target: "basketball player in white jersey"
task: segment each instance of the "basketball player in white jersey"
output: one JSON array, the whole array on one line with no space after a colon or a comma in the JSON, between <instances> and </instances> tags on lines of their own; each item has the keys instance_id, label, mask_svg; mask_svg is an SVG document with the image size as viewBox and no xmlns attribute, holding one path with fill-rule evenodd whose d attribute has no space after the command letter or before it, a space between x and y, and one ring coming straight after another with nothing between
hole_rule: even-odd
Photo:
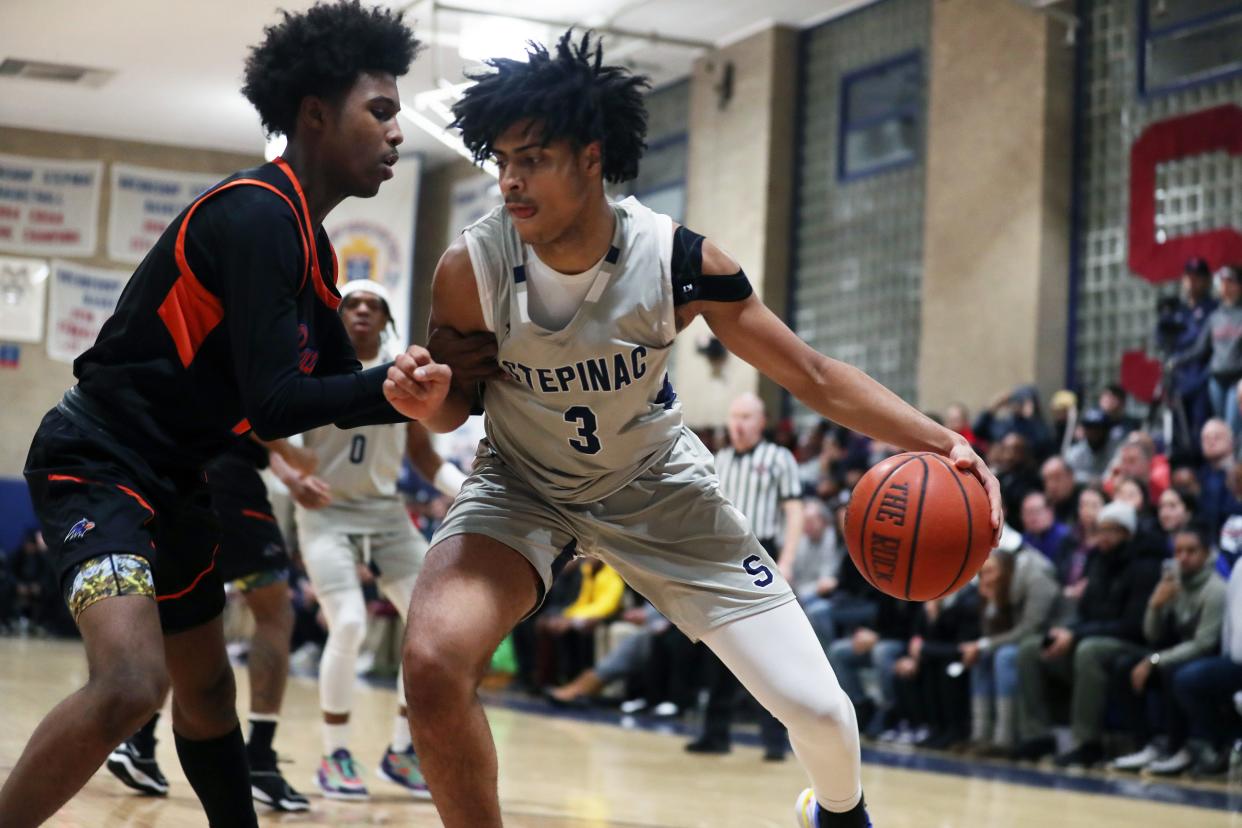
<instances>
[{"instance_id":1,"label":"basketball player in white jersey","mask_svg":"<svg viewBox=\"0 0 1242 828\"><path fill-rule=\"evenodd\" d=\"M496 160L505 204L466 230L441 258L435 277L430 325L462 333L493 331L507 379L484 383L487 437L480 445L475 466L434 540L411 604L403 664L414 741L441 819L448 828L500 827L496 751L475 691L493 650L513 625L537 606L560 559L576 551L604 559L692 638L704 641L759 701L787 726L793 747L813 782L796 803L799 826L870 826L863 799L857 726L853 711L792 591L739 512L720 495L710 455L685 425L665 369L676 334L701 314L724 345L828 419L905 449L941 452L979 477L990 495L994 528L1000 525L999 485L965 440L927 418L859 370L814 352L758 300L737 263L719 247L632 199L610 204L603 183L629 180L637 171L647 124L640 91L647 83L621 67L604 65L599 45L566 34L551 54L537 46L524 62L497 58L455 106L456 125L476 159ZM399 357L384 387L399 411L429 369ZM440 411L424 422L435 431L456 428L475 403L457 381ZM443 329L432 338L433 358L438 344L454 336Z\"/></svg>"},{"instance_id":2,"label":"basketball player in white jersey","mask_svg":"<svg viewBox=\"0 0 1242 828\"><path fill-rule=\"evenodd\" d=\"M357 659L365 636L367 616L358 567L375 570L381 592L397 607L403 619L428 545L411 522L396 487L403 457L408 455L421 474L450 496L455 495L465 476L450 463L443 463L431 447L428 432L417 422L341 430L330 425L303 434L303 446L314 454L318 462L315 478L285 478L298 505L296 517L301 555L328 622L328 636L320 666L319 681L325 751L314 782L325 797L348 800L366 799L369 793L349 749L349 725ZM352 280L341 286L340 315L359 359L367 367L390 360L381 342L392 321L386 288L370 280ZM394 719L392 739L378 766L377 774L421 798L428 795L411 742L403 704Z\"/></svg>"}]
</instances>

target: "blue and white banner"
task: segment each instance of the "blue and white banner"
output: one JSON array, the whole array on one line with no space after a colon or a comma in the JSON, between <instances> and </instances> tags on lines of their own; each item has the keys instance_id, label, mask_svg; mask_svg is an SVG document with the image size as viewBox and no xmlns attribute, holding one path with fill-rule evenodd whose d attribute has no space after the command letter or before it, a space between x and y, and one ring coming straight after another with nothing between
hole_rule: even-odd
<instances>
[{"instance_id":1,"label":"blue and white banner","mask_svg":"<svg viewBox=\"0 0 1242 828\"><path fill-rule=\"evenodd\" d=\"M84 266L54 259L51 269L47 351L49 358L70 363L94 343L104 322L110 317L131 274L127 271L108 270Z\"/></svg>"},{"instance_id":2,"label":"blue and white banner","mask_svg":"<svg viewBox=\"0 0 1242 828\"><path fill-rule=\"evenodd\" d=\"M108 258L119 262L138 263L143 259L172 220L196 197L227 175L181 172L114 163L111 167L111 179L108 236Z\"/></svg>"},{"instance_id":3,"label":"blue and white banner","mask_svg":"<svg viewBox=\"0 0 1242 828\"><path fill-rule=\"evenodd\" d=\"M65 161L0 154L0 252L38 256L93 256L96 251L96 234L103 164L98 161Z\"/></svg>"},{"instance_id":4,"label":"blue and white banner","mask_svg":"<svg viewBox=\"0 0 1242 828\"><path fill-rule=\"evenodd\" d=\"M47 260L0 256L0 340L36 343L42 341L45 314L47 282L50 270Z\"/></svg>"},{"instance_id":5,"label":"blue and white banner","mask_svg":"<svg viewBox=\"0 0 1242 828\"><path fill-rule=\"evenodd\" d=\"M393 179L383 183L377 195L371 198L349 198L332 210L324 223L338 258L338 283L356 279L368 279L381 283L388 289L399 343L402 347L410 341L409 325L414 248L414 235L421 166L417 156L399 161Z\"/></svg>"}]
</instances>

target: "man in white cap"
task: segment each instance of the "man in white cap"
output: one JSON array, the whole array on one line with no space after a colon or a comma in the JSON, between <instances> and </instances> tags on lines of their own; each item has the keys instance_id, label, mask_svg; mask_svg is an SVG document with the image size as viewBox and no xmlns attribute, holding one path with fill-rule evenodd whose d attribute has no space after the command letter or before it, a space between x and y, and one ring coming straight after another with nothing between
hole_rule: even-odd
<instances>
[{"instance_id":1,"label":"man in white cap","mask_svg":"<svg viewBox=\"0 0 1242 828\"><path fill-rule=\"evenodd\" d=\"M367 616L361 580L375 578L381 593L397 608L403 620L428 544L415 529L395 485L406 455L422 475L447 495L455 496L465 476L451 464L443 462L432 448L427 431L416 421L343 430L329 425L303 434L304 445L318 460L315 476L278 472L297 503L298 538L303 560L330 628L319 673L320 699L323 716L324 754L314 782L326 798L350 800L366 799L369 793L348 747L356 662L365 636ZM386 288L377 282L359 279L342 284L339 313L359 359L366 368L392 359L384 349L387 332L395 332ZM392 739L378 766L377 774L421 798L428 795L410 739L405 710L401 705L394 720Z\"/></svg>"},{"instance_id":2,"label":"man in white cap","mask_svg":"<svg viewBox=\"0 0 1242 828\"><path fill-rule=\"evenodd\" d=\"M1072 684L1071 719L1074 748L1056 758L1058 766L1093 766L1104 758L1100 743L1109 682L1110 658L1148 651L1144 643L1143 624L1147 603L1160 576L1160 559L1139 555L1131 542L1137 526L1137 514L1131 505L1114 501L1103 508L1098 516L1099 540L1086 565L1087 586L1077 609L1076 618L1067 625L1054 627L1044 636L1032 636L1021 644L1017 658L1020 683L1019 719L1020 743L1016 758L1036 760L1054 752L1049 705L1050 683Z\"/></svg>"}]
</instances>

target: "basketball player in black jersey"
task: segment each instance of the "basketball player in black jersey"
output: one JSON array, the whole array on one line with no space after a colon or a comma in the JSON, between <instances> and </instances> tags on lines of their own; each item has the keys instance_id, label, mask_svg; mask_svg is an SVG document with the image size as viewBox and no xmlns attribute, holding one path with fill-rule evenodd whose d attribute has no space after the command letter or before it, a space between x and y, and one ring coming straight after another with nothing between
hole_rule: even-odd
<instances>
[{"instance_id":1,"label":"basketball player in black jersey","mask_svg":"<svg viewBox=\"0 0 1242 828\"><path fill-rule=\"evenodd\" d=\"M26 828L46 821L89 780L113 748L151 717L171 681L173 730L182 765L214 828L256 826L245 749L234 705L235 690L222 635L223 590L214 559L219 533L202 468L249 432L270 440L329 423L345 426L423 418L443 401L451 374L417 347L400 356L417 379L398 390L383 390L389 365L362 371L336 312L335 257L321 223L330 210L348 196L371 197L391 175L402 135L396 119L400 106L395 78L407 71L418 44L399 14L342 0L285 17L248 56L244 90L268 131L289 136L285 158L229 177L203 195L175 220L139 266L95 344L73 364L77 385L46 415L33 440L25 471L34 504L86 647L88 683L54 708L39 725L0 791L0 826Z\"/></svg>"}]
</instances>

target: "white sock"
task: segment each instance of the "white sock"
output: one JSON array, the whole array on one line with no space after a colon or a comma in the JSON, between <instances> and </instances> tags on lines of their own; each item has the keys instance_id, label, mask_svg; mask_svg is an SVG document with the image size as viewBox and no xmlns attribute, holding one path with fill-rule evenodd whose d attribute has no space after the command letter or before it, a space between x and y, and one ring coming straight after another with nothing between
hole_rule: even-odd
<instances>
[{"instance_id":1,"label":"white sock","mask_svg":"<svg viewBox=\"0 0 1242 828\"><path fill-rule=\"evenodd\" d=\"M406 717L398 712L394 719L394 725L391 743L391 749L395 752L399 753L407 751L412 745L409 723Z\"/></svg>"},{"instance_id":2,"label":"white sock","mask_svg":"<svg viewBox=\"0 0 1242 828\"><path fill-rule=\"evenodd\" d=\"M350 734L350 726L347 722L342 724L323 724L323 732L324 755L330 756L338 749L348 749Z\"/></svg>"}]
</instances>

